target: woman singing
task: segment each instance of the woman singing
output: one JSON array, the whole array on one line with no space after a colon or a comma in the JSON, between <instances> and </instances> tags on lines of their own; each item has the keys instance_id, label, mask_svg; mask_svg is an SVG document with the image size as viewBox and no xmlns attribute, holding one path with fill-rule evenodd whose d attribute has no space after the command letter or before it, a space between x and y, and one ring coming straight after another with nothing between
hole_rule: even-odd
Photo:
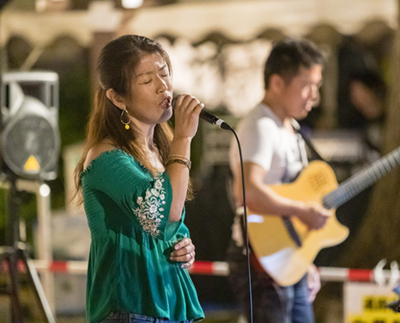
<instances>
[{"instance_id":1,"label":"woman singing","mask_svg":"<svg viewBox=\"0 0 400 323\"><path fill-rule=\"evenodd\" d=\"M78 191L82 193L84 206L91 234L91 244L87 280L87 321L91 323L123 322L128 323L156 322L185 323L201 320L204 316L193 284L187 270L194 262L195 250L184 222L184 204L189 191L190 145L198 126L199 115L203 105L194 97L187 95L179 95L174 108L175 126L173 133L167 123L172 115L172 69L169 57L161 45L145 37L134 35L125 35L108 43L103 49L98 60L98 75L100 85L88 125L84 152L75 172Z\"/></svg>"}]
</instances>

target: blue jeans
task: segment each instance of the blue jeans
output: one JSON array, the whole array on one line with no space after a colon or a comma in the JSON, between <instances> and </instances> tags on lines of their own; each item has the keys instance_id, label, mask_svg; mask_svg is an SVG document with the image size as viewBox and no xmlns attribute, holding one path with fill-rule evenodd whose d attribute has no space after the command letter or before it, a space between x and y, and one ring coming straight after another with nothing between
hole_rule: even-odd
<instances>
[{"instance_id":1,"label":"blue jeans","mask_svg":"<svg viewBox=\"0 0 400 323\"><path fill-rule=\"evenodd\" d=\"M119 311L115 311L110 313L106 319L98 323L191 323L194 321L192 320L186 320L181 322L175 321L171 321L167 319L158 318L154 318L142 315L135 314L131 314Z\"/></svg>"},{"instance_id":2,"label":"blue jeans","mask_svg":"<svg viewBox=\"0 0 400 323\"><path fill-rule=\"evenodd\" d=\"M252 267L251 271L252 281L253 317L254 323L314 323L314 317L312 305L308 300L309 291L306 276L294 285L286 287L279 286L265 273ZM246 317L248 322L250 322L249 292L247 266L247 258L242 253L242 248L238 248L233 241L228 249L228 260L230 268L230 274L229 278L231 287L239 302Z\"/></svg>"}]
</instances>

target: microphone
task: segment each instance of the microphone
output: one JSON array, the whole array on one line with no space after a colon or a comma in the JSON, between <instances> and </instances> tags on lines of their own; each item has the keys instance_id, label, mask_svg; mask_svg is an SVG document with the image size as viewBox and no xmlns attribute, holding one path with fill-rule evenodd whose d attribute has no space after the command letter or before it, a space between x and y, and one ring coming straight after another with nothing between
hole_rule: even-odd
<instances>
[{"instance_id":1,"label":"microphone","mask_svg":"<svg viewBox=\"0 0 400 323\"><path fill-rule=\"evenodd\" d=\"M205 121L211 124L216 125L222 129L229 130L231 130L231 128L224 120L220 119L219 118L204 110L204 108L203 108L200 113L199 117ZM176 101L178 97L174 97L171 104L172 104L173 109L175 109Z\"/></svg>"}]
</instances>

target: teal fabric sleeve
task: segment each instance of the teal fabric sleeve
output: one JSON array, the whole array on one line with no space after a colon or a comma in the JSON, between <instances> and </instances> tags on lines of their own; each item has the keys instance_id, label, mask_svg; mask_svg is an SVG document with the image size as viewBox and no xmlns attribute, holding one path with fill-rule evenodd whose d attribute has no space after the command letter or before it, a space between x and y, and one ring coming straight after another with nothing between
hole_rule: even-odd
<instances>
[{"instance_id":1,"label":"teal fabric sleeve","mask_svg":"<svg viewBox=\"0 0 400 323\"><path fill-rule=\"evenodd\" d=\"M179 228L183 221L183 213L180 221L176 222L169 222L169 215L173 194L169 176L164 172L153 178L151 173L131 156L118 149L105 152L95 159L81 175L83 185L89 185L92 189L100 191L104 193L117 204L122 211L131 219L139 224L143 230L156 238L168 241L178 232Z\"/></svg>"}]
</instances>

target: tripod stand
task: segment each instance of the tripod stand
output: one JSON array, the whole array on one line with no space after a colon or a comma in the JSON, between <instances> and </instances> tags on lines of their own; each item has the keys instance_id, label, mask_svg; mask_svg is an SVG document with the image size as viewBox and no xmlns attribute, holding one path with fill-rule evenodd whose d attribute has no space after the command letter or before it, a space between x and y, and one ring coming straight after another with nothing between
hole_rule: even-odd
<instances>
[{"instance_id":1,"label":"tripod stand","mask_svg":"<svg viewBox=\"0 0 400 323\"><path fill-rule=\"evenodd\" d=\"M21 304L19 295L18 266L22 262L28 276L28 281L30 286L33 290L41 311L46 319L47 323L55 323L55 321L41 284L37 271L28 255L25 244L20 241L19 222L19 209L21 196L16 186L16 177L11 175L8 179L10 184L8 196L7 223L7 246L0 247L0 269L2 264L7 264L10 281L9 287L0 292L9 295L10 299L11 315L12 323L24 323L21 312Z\"/></svg>"}]
</instances>

